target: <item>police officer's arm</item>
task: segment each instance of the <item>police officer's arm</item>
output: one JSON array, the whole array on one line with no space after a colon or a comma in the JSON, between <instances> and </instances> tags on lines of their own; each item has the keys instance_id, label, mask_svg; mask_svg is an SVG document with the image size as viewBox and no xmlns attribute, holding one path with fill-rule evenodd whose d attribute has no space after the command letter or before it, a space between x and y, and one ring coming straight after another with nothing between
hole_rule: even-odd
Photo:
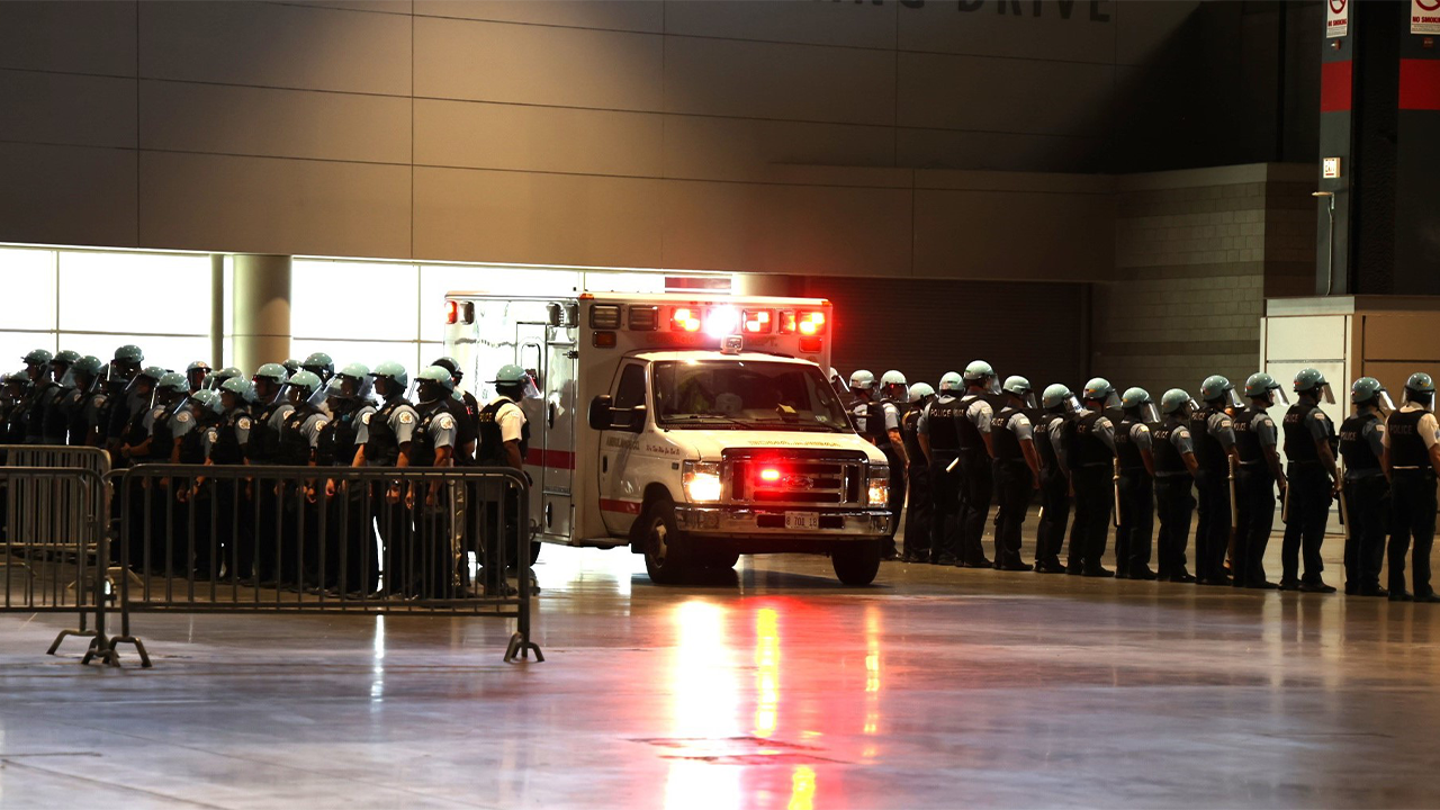
<instances>
[{"instance_id":1,"label":"police officer's arm","mask_svg":"<svg viewBox=\"0 0 1440 810\"><path fill-rule=\"evenodd\" d=\"M1194 475L1198 468L1198 461L1194 452L1193 440L1188 428L1181 426L1171 432L1171 440L1180 454L1185 465L1189 472Z\"/></svg>"},{"instance_id":2,"label":"police officer's arm","mask_svg":"<svg viewBox=\"0 0 1440 810\"><path fill-rule=\"evenodd\" d=\"M1223 411L1211 417L1214 423L1211 429L1212 434L1216 436L1233 465L1238 465L1240 461L1239 453L1236 443L1233 418Z\"/></svg>"},{"instance_id":3,"label":"police officer's arm","mask_svg":"<svg viewBox=\"0 0 1440 810\"><path fill-rule=\"evenodd\" d=\"M1288 484L1280 459L1278 449L1278 433L1272 420L1267 414L1256 418L1253 428L1257 433L1263 454L1270 472L1282 489Z\"/></svg>"},{"instance_id":4,"label":"police officer's arm","mask_svg":"<svg viewBox=\"0 0 1440 810\"><path fill-rule=\"evenodd\" d=\"M1440 423L1434 415L1427 413L1421 419L1417 426L1417 430L1427 445L1427 453L1433 469L1440 475Z\"/></svg>"},{"instance_id":5,"label":"police officer's arm","mask_svg":"<svg viewBox=\"0 0 1440 810\"><path fill-rule=\"evenodd\" d=\"M1071 473L1068 465L1067 444L1065 440L1065 434L1068 429L1067 422L1055 416L1051 421L1048 432L1053 450L1057 459L1059 469L1068 478Z\"/></svg>"},{"instance_id":6,"label":"police officer's arm","mask_svg":"<svg viewBox=\"0 0 1440 810\"><path fill-rule=\"evenodd\" d=\"M894 404L886 403L883 408L886 430L892 449L900 460L903 466L908 466L908 459L905 452L903 435L900 429L900 418L898 409Z\"/></svg>"},{"instance_id":7,"label":"police officer's arm","mask_svg":"<svg viewBox=\"0 0 1440 810\"><path fill-rule=\"evenodd\" d=\"M930 404L926 404L917 421L917 442L921 449L926 460L927 466L933 462L933 456L928 434L929 428Z\"/></svg>"},{"instance_id":8,"label":"police officer's arm","mask_svg":"<svg viewBox=\"0 0 1440 810\"><path fill-rule=\"evenodd\" d=\"M1147 473L1153 477L1155 473L1151 435L1148 427L1144 424L1136 424L1131 428L1132 440L1136 445Z\"/></svg>"},{"instance_id":9,"label":"police officer's arm","mask_svg":"<svg viewBox=\"0 0 1440 810\"><path fill-rule=\"evenodd\" d=\"M1115 436L1115 429L1114 424L1106 417L1102 416L1096 420L1094 427L1094 433L1108 448L1113 455L1116 451Z\"/></svg>"},{"instance_id":10,"label":"police officer's arm","mask_svg":"<svg viewBox=\"0 0 1440 810\"><path fill-rule=\"evenodd\" d=\"M1318 408L1313 411L1308 419L1311 434L1316 444L1317 452L1331 478L1334 487L1338 490L1341 483L1335 458L1330 445L1329 420Z\"/></svg>"},{"instance_id":11,"label":"police officer's arm","mask_svg":"<svg viewBox=\"0 0 1440 810\"><path fill-rule=\"evenodd\" d=\"M1022 413L1018 413L1010 419L1009 428L1015 433L1025 461L1030 469L1032 476L1032 487L1039 489L1040 474L1038 454L1034 446L1033 427L1027 416Z\"/></svg>"},{"instance_id":12,"label":"police officer's arm","mask_svg":"<svg viewBox=\"0 0 1440 810\"><path fill-rule=\"evenodd\" d=\"M989 404L983 400L977 400L967 411L967 415L971 418L973 423L980 434L988 455L993 458L995 454L991 430L993 417L993 410Z\"/></svg>"},{"instance_id":13,"label":"police officer's arm","mask_svg":"<svg viewBox=\"0 0 1440 810\"><path fill-rule=\"evenodd\" d=\"M520 444L525 418L519 407L512 403L507 407L502 407L495 417L500 429L504 449L509 465L518 471L524 472L524 460L520 452Z\"/></svg>"}]
</instances>

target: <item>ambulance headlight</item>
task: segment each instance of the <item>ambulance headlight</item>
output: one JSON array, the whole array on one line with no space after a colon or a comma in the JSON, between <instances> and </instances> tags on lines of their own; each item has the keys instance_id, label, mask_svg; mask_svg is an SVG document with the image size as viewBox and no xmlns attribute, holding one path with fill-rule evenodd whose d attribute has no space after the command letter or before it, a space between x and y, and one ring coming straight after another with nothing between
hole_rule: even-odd
<instances>
[{"instance_id":1,"label":"ambulance headlight","mask_svg":"<svg viewBox=\"0 0 1440 810\"><path fill-rule=\"evenodd\" d=\"M721 500L723 488L719 462L684 461L683 483L687 500L693 503L713 503Z\"/></svg>"},{"instance_id":2,"label":"ambulance headlight","mask_svg":"<svg viewBox=\"0 0 1440 810\"><path fill-rule=\"evenodd\" d=\"M890 489L890 474L888 466L869 466L868 481L867 503L869 508L882 508L888 505L888 501Z\"/></svg>"}]
</instances>

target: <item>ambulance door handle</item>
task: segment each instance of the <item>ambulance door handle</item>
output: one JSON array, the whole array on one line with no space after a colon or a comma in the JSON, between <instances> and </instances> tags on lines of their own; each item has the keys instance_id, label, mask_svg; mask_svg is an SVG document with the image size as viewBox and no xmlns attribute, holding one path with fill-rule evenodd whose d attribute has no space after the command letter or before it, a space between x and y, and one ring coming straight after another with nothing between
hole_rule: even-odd
<instances>
[{"instance_id":1,"label":"ambulance door handle","mask_svg":"<svg viewBox=\"0 0 1440 810\"><path fill-rule=\"evenodd\" d=\"M557 413L557 408L555 402L548 403L547 414L547 427L553 429Z\"/></svg>"},{"instance_id":2,"label":"ambulance door handle","mask_svg":"<svg viewBox=\"0 0 1440 810\"><path fill-rule=\"evenodd\" d=\"M602 473L608 473L608 455L606 456L602 456Z\"/></svg>"}]
</instances>

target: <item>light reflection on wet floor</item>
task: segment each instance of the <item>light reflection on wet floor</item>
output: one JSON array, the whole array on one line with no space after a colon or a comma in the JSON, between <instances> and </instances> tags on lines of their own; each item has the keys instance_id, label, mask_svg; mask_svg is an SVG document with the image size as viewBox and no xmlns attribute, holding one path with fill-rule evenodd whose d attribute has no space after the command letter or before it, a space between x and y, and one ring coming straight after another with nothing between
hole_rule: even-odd
<instances>
[{"instance_id":1,"label":"light reflection on wet floor","mask_svg":"<svg viewBox=\"0 0 1440 810\"><path fill-rule=\"evenodd\" d=\"M472 806L729 808L1038 806L1432 806L1439 607L1350 598L887 564L872 589L838 586L825 559L792 556L743 560L739 568L678 589L650 586L639 558L624 552L546 548L537 574L543 589L536 628L548 662L507 666L499 661L509 630L502 622L418 617L136 617L158 665L153 671L91 669L41 654L61 620L0 615L0 806L62 807L93 799L123 806L312 807ZM1326 575L1340 585L1338 561Z\"/></svg>"}]
</instances>

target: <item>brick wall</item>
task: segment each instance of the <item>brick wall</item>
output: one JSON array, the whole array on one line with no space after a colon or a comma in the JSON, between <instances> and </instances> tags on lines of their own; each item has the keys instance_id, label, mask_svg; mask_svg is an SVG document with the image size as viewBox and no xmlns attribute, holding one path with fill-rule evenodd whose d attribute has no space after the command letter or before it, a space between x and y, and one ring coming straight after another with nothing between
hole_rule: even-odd
<instances>
[{"instance_id":1,"label":"brick wall","mask_svg":"<svg viewBox=\"0 0 1440 810\"><path fill-rule=\"evenodd\" d=\"M1313 167L1270 164L1118 177L1116 239L1117 282L1093 285L1091 370L1122 389L1137 384L1157 398L1167 388L1182 387L1196 395L1201 379L1219 372L1238 384L1258 368L1260 320L1265 297L1313 293L1315 204L1308 194L1314 188Z\"/></svg>"}]
</instances>

